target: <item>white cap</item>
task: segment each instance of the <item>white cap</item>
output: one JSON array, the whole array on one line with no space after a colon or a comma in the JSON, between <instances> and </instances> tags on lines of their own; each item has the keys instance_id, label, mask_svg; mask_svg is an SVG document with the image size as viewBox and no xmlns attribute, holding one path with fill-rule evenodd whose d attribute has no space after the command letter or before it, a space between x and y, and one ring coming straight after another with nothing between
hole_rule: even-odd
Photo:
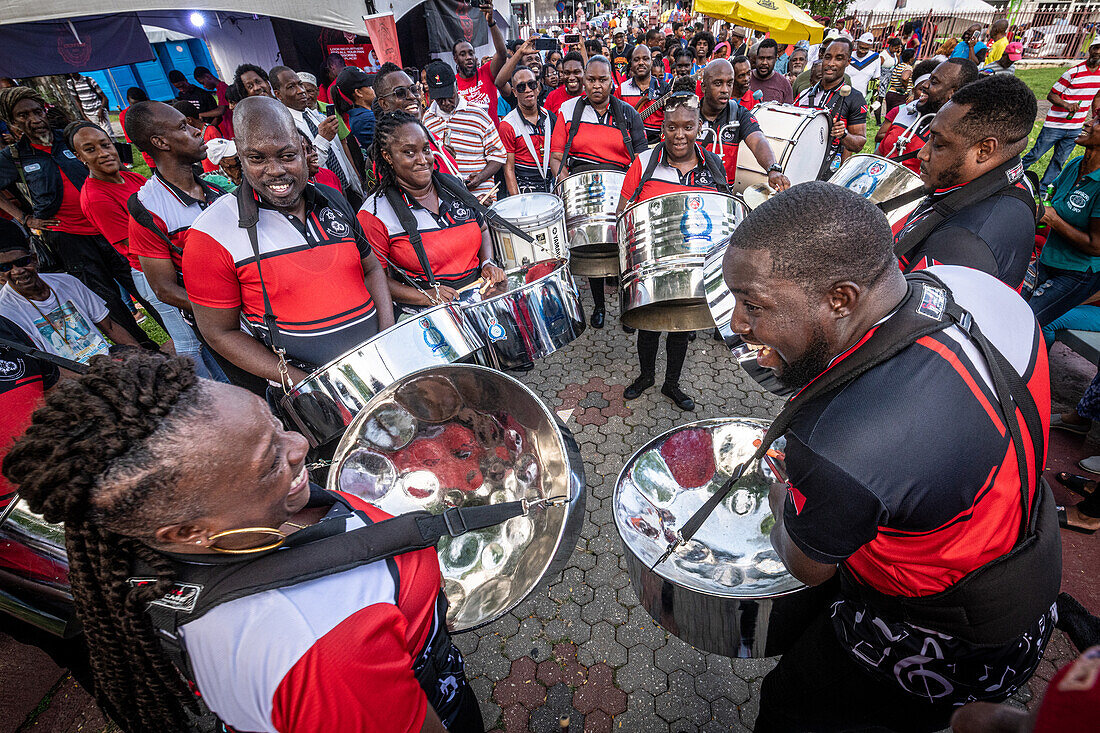
<instances>
[{"instance_id":1,"label":"white cap","mask_svg":"<svg viewBox=\"0 0 1100 733\"><path fill-rule=\"evenodd\" d=\"M311 84L314 86L318 86L317 78L314 74L307 72L297 72L300 81Z\"/></svg>"},{"instance_id":2,"label":"white cap","mask_svg":"<svg viewBox=\"0 0 1100 733\"><path fill-rule=\"evenodd\" d=\"M1100 34L1096 34L1090 42L1089 46L1090 50L1093 46L1100 44Z\"/></svg>"},{"instance_id":3,"label":"white cap","mask_svg":"<svg viewBox=\"0 0 1100 733\"><path fill-rule=\"evenodd\" d=\"M222 160L227 157L232 157L237 155L237 150L234 141L222 138L214 138L206 142L207 149L206 150L207 159L214 165L219 165Z\"/></svg>"},{"instance_id":4,"label":"white cap","mask_svg":"<svg viewBox=\"0 0 1100 733\"><path fill-rule=\"evenodd\" d=\"M870 32L865 32L859 37L858 41L861 43L873 44L875 41L873 34Z\"/></svg>"}]
</instances>

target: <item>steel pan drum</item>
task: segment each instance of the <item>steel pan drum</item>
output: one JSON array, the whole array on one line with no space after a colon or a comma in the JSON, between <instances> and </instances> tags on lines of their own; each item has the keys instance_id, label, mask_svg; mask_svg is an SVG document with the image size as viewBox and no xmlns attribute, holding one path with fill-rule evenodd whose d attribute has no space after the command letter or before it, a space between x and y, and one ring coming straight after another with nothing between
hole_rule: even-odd
<instances>
[{"instance_id":1,"label":"steel pan drum","mask_svg":"<svg viewBox=\"0 0 1100 733\"><path fill-rule=\"evenodd\" d=\"M561 198L565 206L566 225L570 251L570 269L573 274L594 277L615 276L619 274L619 261L617 247L616 214L625 173L617 171L589 171L568 176L557 185L555 191Z\"/></svg>"},{"instance_id":2,"label":"steel pan drum","mask_svg":"<svg viewBox=\"0 0 1100 733\"><path fill-rule=\"evenodd\" d=\"M337 448L327 487L352 493L395 515L417 510L441 513L450 507L483 505L522 499L561 498L562 505L534 507L527 516L515 517L500 525L440 540L437 547L449 608L448 625L454 632L476 629L515 609L544 579L562 570L576 545L585 508L585 477L579 451L570 433L528 387L509 376L485 367L457 364L426 369L403 378L374 397L349 428Z\"/></svg>"},{"instance_id":3,"label":"steel pan drum","mask_svg":"<svg viewBox=\"0 0 1100 733\"><path fill-rule=\"evenodd\" d=\"M901 194L922 188L923 184L919 176L900 164L880 156L867 154L856 154L847 159L832 176L830 182L847 188L877 204L881 203ZM920 204L920 198L884 213L892 226L904 220Z\"/></svg>"},{"instance_id":4,"label":"steel pan drum","mask_svg":"<svg viewBox=\"0 0 1100 733\"><path fill-rule=\"evenodd\" d=\"M450 363L470 358L485 346L483 342L455 305L441 305L424 311L387 329L311 374L279 400L282 410L315 447L339 437L370 398L401 377L425 367Z\"/></svg>"},{"instance_id":5,"label":"steel pan drum","mask_svg":"<svg viewBox=\"0 0 1100 733\"><path fill-rule=\"evenodd\" d=\"M535 242L529 243L490 219L489 228L497 256L507 270L513 268L551 258L565 258L568 252L564 205L559 197L548 193L524 193L499 200L489 208L533 238Z\"/></svg>"},{"instance_id":6,"label":"steel pan drum","mask_svg":"<svg viewBox=\"0 0 1100 733\"><path fill-rule=\"evenodd\" d=\"M80 625L76 618L68 578L68 564L63 525L48 523L42 516L31 511L25 501L17 499L15 505L0 523L0 611L34 625L56 636L71 637L79 633Z\"/></svg>"},{"instance_id":7,"label":"steel pan drum","mask_svg":"<svg viewBox=\"0 0 1100 733\"><path fill-rule=\"evenodd\" d=\"M828 147L828 132L831 125L828 113L821 109L805 108L773 102L767 102L754 107L753 113L770 145L777 163L781 166L791 185L816 180L823 164ZM748 186L755 184L767 184L767 174L745 145L739 151L737 159L737 171L733 188L736 193L740 193Z\"/></svg>"},{"instance_id":8,"label":"steel pan drum","mask_svg":"<svg viewBox=\"0 0 1100 733\"><path fill-rule=\"evenodd\" d=\"M565 260L554 259L527 265L507 271L507 281L483 293L475 285L460 292L458 302L461 312L486 345L491 366L501 369L513 369L527 365L550 354L572 342L585 330L586 323L579 296Z\"/></svg>"},{"instance_id":9,"label":"steel pan drum","mask_svg":"<svg viewBox=\"0 0 1100 733\"><path fill-rule=\"evenodd\" d=\"M726 240L745 217L745 206L735 197L715 192L688 192L667 194L634 204L623 212L618 222L620 260L622 272L621 304L623 325L653 331L691 331L710 327L713 320L707 306L703 286L703 265L705 256L713 242Z\"/></svg>"},{"instance_id":10,"label":"steel pan drum","mask_svg":"<svg viewBox=\"0 0 1100 733\"><path fill-rule=\"evenodd\" d=\"M671 633L702 650L733 657L758 657L779 655L802 632L812 616L824 607L802 583L790 575L773 549L768 536L774 521L768 505L769 485L778 479L763 461L750 467L734 489L702 526L693 539L651 570L675 534L743 460L750 458L769 421L741 418L703 420L679 427L652 440L632 456L619 475L613 497L613 512L634 590L648 613Z\"/></svg>"}]
</instances>

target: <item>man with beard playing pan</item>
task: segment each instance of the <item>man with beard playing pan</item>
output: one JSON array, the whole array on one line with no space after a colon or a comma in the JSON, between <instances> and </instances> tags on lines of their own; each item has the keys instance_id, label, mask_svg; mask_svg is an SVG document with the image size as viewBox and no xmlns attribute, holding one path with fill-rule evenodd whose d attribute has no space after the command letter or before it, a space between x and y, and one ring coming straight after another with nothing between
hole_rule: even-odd
<instances>
[{"instance_id":1,"label":"man with beard playing pan","mask_svg":"<svg viewBox=\"0 0 1100 733\"><path fill-rule=\"evenodd\" d=\"M756 732L881 730L934 732L945 727L955 706L974 700L1003 701L1028 680L1053 629L1053 608L1060 582L1060 550L1053 498L1040 480L1051 403L1045 349L1027 303L995 278L970 268L942 266L905 277L898 271L887 220L874 204L846 189L812 181L776 195L750 213L731 237L722 273L736 300L730 326L749 343L763 346L757 361L798 393L785 405L761 451L783 434L787 481L772 485L770 500L776 522L770 534L775 551L795 578L815 586L839 576L839 597L810 624L764 681Z\"/></svg>"}]
</instances>

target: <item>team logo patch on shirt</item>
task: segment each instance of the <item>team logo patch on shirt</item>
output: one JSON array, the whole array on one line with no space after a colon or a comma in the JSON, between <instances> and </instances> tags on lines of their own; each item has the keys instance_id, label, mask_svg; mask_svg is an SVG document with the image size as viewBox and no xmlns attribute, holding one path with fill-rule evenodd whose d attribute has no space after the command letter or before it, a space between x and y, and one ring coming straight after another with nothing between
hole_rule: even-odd
<instances>
[{"instance_id":1,"label":"team logo patch on shirt","mask_svg":"<svg viewBox=\"0 0 1100 733\"><path fill-rule=\"evenodd\" d=\"M340 218L336 211L330 208L326 207L319 213L318 218L326 232L337 237L344 237L348 235L350 231L349 225Z\"/></svg>"},{"instance_id":2,"label":"team logo patch on shirt","mask_svg":"<svg viewBox=\"0 0 1100 733\"><path fill-rule=\"evenodd\" d=\"M175 583L171 591L159 599L152 601L149 605L162 607L172 611L192 612L195 608L203 586L189 583ZM129 578L128 582L132 588L157 582L155 578Z\"/></svg>"},{"instance_id":3,"label":"team logo patch on shirt","mask_svg":"<svg viewBox=\"0 0 1100 733\"><path fill-rule=\"evenodd\" d=\"M16 380L22 377L25 372L25 366L22 360L18 359L14 361L0 359L0 379L11 380Z\"/></svg>"},{"instance_id":4,"label":"team logo patch on shirt","mask_svg":"<svg viewBox=\"0 0 1100 733\"><path fill-rule=\"evenodd\" d=\"M941 320L945 311L947 300L945 291L939 288L935 288L928 285L922 285L923 290L921 300L917 308L917 313L933 320Z\"/></svg>"},{"instance_id":5,"label":"team logo patch on shirt","mask_svg":"<svg viewBox=\"0 0 1100 733\"><path fill-rule=\"evenodd\" d=\"M1089 199L1089 195L1086 192L1077 190L1071 193L1067 199L1067 204L1074 209L1079 211L1084 209L1088 203Z\"/></svg>"}]
</instances>

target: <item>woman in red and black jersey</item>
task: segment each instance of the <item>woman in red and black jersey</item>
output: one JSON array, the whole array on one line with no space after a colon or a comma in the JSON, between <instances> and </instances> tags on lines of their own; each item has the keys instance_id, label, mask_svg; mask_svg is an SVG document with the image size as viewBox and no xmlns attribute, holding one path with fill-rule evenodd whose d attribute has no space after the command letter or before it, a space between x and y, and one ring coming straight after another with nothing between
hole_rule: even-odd
<instances>
[{"instance_id":1,"label":"woman in red and black jersey","mask_svg":"<svg viewBox=\"0 0 1100 733\"><path fill-rule=\"evenodd\" d=\"M370 244L388 271L390 292L395 304L410 312L432 305L434 297L447 303L455 298L459 289L481 278L493 283L504 281L504 271L493 261L491 240L481 215L471 206L462 181L445 173L433 172L434 160L431 148L431 135L416 117L404 112L393 112L380 117L376 125L373 152L379 178L379 188L364 203L357 215Z\"/></svg>"},{"instance_id":2,"label":"woman in red and black jersey","mask_svg":"<svg viewBox=\"0 0 1100 733\"><path fill-rule=\"evenodd\" d=\"M626 173L618 207L619 215L632 204L666 194L684 191L729 191L721 159L715 154L705 150L696 142L700 129L699 98L689 90L672 94L664 109L661 144L640 154L632 163ZM666 371L662 392L682 410L694 410L694 401L679 388L679 380L686 357L691 332L666 333ZM639 329L637 341L641 375L623 391L625 400L635 399L655 383L655 365L660 333Z\"/></svg>"}]
</instances>

